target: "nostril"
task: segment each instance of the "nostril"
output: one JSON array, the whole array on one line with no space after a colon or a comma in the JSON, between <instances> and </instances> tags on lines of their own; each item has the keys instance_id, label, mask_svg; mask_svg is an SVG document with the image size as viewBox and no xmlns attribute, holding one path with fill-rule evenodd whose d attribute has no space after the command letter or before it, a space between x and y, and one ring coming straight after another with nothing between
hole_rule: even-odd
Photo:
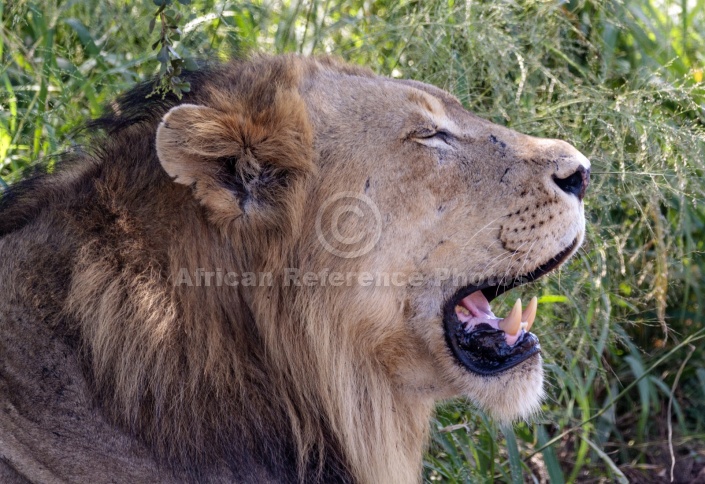
<instances>
[{"instance_id":1,"label":"nostril","mask_svg":"<svg viewBox=\"0 0 705 484\"><path fill-rule=\"evenodd\" d=\"M577 171L565 178L559 178L553 175L553 180L560 189L567 193L575 195L580 200L582 200L585 194L587 187L589 184L590 170L580 165Z\"/></svg>"}]
</instances>

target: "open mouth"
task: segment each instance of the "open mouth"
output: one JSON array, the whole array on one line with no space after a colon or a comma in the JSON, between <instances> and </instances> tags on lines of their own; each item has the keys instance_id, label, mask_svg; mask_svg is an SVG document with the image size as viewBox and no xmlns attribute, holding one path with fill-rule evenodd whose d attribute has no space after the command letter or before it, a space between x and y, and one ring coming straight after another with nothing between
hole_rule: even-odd
<instances>
[{"instance_id":1,"label":"open mouth","mask_svg":"<svg viewBox=\"0 0 705 484\"><path fill-rule=\"evenodd\" d=\"M443 310L443 318L446 340L458 362L470 371L483 375L492 375L508 370L540 352L539 339L530 331L536 315L537 297L532 298L527 306L523 309L519 298L507 316L503 318L495 316L489 303L498 296L513 288L533 281L550 272L564 262L578 245L578 238L572 244L547 262L531 272L522 276L495 284L490 280L482 283L461 288L445 304Z\"/></svg>"}]
</instances>

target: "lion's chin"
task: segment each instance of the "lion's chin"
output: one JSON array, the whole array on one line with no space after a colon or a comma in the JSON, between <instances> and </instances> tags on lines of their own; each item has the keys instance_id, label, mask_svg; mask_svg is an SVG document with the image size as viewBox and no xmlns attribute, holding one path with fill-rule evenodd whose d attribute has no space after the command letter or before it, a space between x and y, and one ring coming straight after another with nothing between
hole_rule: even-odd
<instances>
[{"instance_id":1,"label":"lion's chin","mask_svg":"<svg viewBox=\"0 0 705 484\"><path fill-rule=\"evenodd\" d=\"M488 382L484 377L481 382L476 381L471 384L466 393L475 403L482 410L501 425L507 425L522 420L528 420L538 412L545 395L543 387L543 375L542 360L539 354L535 354L521 364L503 373L498 377L493 377ZM476 388L479 382L481 388Z\"/></svg>"}]
</instances>

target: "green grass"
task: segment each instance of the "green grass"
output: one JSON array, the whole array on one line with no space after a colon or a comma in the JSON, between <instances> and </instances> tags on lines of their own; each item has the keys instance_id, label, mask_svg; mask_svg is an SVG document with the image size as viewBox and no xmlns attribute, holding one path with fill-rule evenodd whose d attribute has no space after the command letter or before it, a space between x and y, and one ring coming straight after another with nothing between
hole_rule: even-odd
<instances>
[{"instance_id":1,"label":"green grass","mask_svg":"<svg viewBox=\"0 0 705 484\"><path fill-rule=\"evenodd\" d=\"M426 462L426 480L449 482L524 482L533 479L553 482L664 481L670 472L670 444L676 457L676 475L687 481L686 466L705 467L705 352L703 343L705 251L705 136L704 127L705 2L632 1L510 2L295 0L287 2L197 2L184 8L184 37L175 47L181 54L218 58L253 49L271 52L333 53L387 75L424 80L453 92L468 108L493 121L532 135L562 138L575 145L593 161L593 184L586 202L588 241L569 267L530 289L541 296L539 332L545 350L549 397L536 420L502 430L462 400L440 405ZM0 176L3 184L15 182L23 168L72 144L75 130L118 92L159 70L148 26L155 7L148 1L18 1L0 5Z\"/></svg>"}]
</instances>

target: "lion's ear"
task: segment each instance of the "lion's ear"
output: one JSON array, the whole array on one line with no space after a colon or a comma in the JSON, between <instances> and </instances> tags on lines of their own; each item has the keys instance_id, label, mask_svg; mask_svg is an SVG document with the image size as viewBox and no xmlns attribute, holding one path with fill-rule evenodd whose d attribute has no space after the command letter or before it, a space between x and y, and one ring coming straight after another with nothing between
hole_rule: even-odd
<instances>
[{"instance_id":1,"label":"lion's ear","mask_svg":"<svg viewBox=\"0 0 705 484\"><path fill-rule=\"evenodd\" d=\"M157 154L163 168L178 183L191 186L196 199L209 209L213 219L225 222L244 214L272 220L281 219L278 212L290 204L297 181L313 171L312 132L303 101L298 94L291 91L279 91L267 105L254 108L236 100L229 100L223 110L210 107L186 104L172 108L163 118L157 130L156 141Z\"/></svg>"}]
</instances>

